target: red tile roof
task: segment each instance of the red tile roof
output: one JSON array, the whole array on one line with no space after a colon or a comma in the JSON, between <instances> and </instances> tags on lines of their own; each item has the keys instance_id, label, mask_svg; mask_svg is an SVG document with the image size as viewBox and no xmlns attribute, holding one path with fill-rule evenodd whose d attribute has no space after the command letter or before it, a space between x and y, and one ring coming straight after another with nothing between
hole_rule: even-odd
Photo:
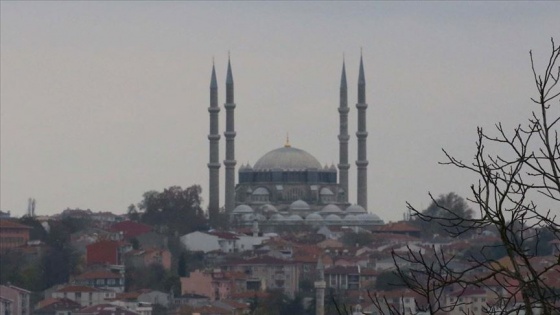
<instances>
[{"instance_id":1,"label":"red tile roof","mask_svg":"<svg viewBox=\"0 0 560 315\"><path fill-rule=\"evenodd\" d=\"M103 292L108 290L106 290L92 287L86 286L74 285L70 285L59 289L55 292Z\"/></svg>"},{"instance_id":2,"label":"red tile roof","mask_svg":"<svg viewBox=\"0 0 560 315\"><path fill-rule=\"evenodd\" d=\"M69 299L65 298L48 298L39 302L35 311L60 310L70 310L68 309L75 310L81 308L81 304Z\"/></svg>"},{"instance_id":3,"label":"red tile roof","mask_svg":"<svg viewBox=\"0 0 560 315\"><path fill-rule=\"evenodd\" d=\"M234 299L247 299L256 297L261 298L267 298L270 294L266 292L256 291L246 291L244 292L233 293L229 296Z\"/></svg>"},{"instance_id":4,"label":"red tile roof","mask_svg":"<svg viewBox=\"0 0 560 315\"><path fill-rule=\"evenodd\" d=\"M3 229L31 229L33 228L13 221L14 220L9 220L1 219L0 222L0 228Z\"/></svg>"},{"instance_id":5,"label":"red tile roof","mask_svg":"<svg viewBox=\"0 0 560 315\"><path fill-rule=\"evenodd\" d=\"M123 232L124 239L129 239L152 231L152 227L148 225L132 221L124 221L112 225L109 229L112 232Z\"/></svg>"},{"instance_id":6,"label":"red tile roof","mask_svg":"<svg viewBox=\"0 0 560 315\"><path fill-rule=\"evenodd\" d=\"M121 275L109 271L103 270L93 270L95 271L91 271L85 272L75 277L79 280L100 279L117 279L121 278Z\"/></svg>"},{"instance_id":7,"label":"red tile roof","mask_svg":"<svg viewBox=\"0 0 560 315\"><path fill-rule=\"evenodd\" d=\"M206 233L212 235L213 235L218 237L222 239L229 239L234 240L238 239L237 235L229 232L215 231L210 231Z\"/></svg>"},{"instance_id":8,"label":"red tile roof","mask_svg":"<svg viewBox=\"0 0 560 315\"><path fill-rule=\"evenodd\" d=\"M230 261L231 266L232 265L282 265L293 264L293 261L286 260L269 256L260 256L262 257L257 257L251 258L244 260L234 260Z\"/></svg>"},{"instance_id":9,"label":"red tile roof","mask_svg":"<svg viewBox=\"0 0 560 315\"><path fill-rule=\"evenodd\" d=\"M420 229L417 228L403 221L398 221L400 222L392 222L382 226L380 226L373 231L376 232L392 232L396 233L413 232L420 232Z\"/></svg>"}]
</instances>

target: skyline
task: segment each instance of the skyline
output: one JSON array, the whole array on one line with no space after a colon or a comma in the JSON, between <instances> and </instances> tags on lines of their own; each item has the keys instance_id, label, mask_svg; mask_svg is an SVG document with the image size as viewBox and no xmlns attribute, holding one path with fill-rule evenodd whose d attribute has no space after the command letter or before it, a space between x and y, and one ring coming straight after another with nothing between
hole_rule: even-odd
<instances>
[{"instance_id":1,"label":"skyline","mask_svg":"<svg viewBox=\"0 0 560 315\"><path fill-rule=\"evenodd\" d=\"M25 214L28 197L37 199L37 214L53 214L69 207L124 213L129 204L141 202L143 192L173 186L202 185L205 210L208 199L208 117L210 73L215 59L219 89L220 121L220 161L224 161L225 85L228 50L231 57L236 92L236 169L283 145L288 132L291 144L312 154L323 164L338 164L338 97L343 55L346 60L350 114L349 118L350 202L356 203L356 104L359 55L363 46L368 108L368 210L387 222L401 219L408 201L422 209L429 205L428 191L438 195L453 191L468 198L468 186L477 179L456 169L436 165L444 159L441 148L466 161L474 155L477 125L490 130L497 121L511 127L524 122L530 111L530 98L535 92L528 51L532 48L538 70L550 51L550 37L560 40L559 2L463 3L307 2L303 3L77 2L0 2L1 11L0 208L17 216ZM220 183L224 182L224 166L220 170ZM225 201L222 185L220 203Z\"/></svg>"}]
</instances>

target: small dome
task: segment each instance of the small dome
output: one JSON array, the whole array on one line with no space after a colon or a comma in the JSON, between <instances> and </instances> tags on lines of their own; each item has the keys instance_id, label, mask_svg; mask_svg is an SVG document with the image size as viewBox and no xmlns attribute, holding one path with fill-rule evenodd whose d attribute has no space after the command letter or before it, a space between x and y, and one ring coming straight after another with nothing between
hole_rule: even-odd
<instances>
[{"instance_id":1,"label":"small dome","mask_svg":"<svg viewBox=\"0 0 560 315\"><path fill-rule=\"evenodd\" d=\"M252 195L268 196L269 195L269 191L265 188L263 187L259 187L253 191Z\"/></svg>"},{"instance_id":2,"label":"small dome","mask_svg":"<svg viewBox=\"0 0 560 315\"><path fill-rule=\"evenodd\" d=\"M289 146L286 146L270 151L260 158L255 164L253 168L255 170L269 170L273 169L292 170L321 169L321 166L317 159L310 154L303 150Z\"/></svg>"},{"instance_id":3,"label":"small dome","mask_svg":"<svg viewBox=\"0 0 560 315\"><path fill-rule=\"evenodd\" d=\"M362 207L360 205L354 204L355 205L350 205L345 211L350 214L350 213L355 214L363 214L368 212Z\"/></svg>"},{"instance_id":4,"label":"small dome","mask_svg":"<svg viewBox=\"0 0 560 315\"><path fill-rule=\"evenodd\" d=\"M325 187L320 190L320 195L327 195L331 196L335 194L329 189L330 188Z\"/></svg>"},{"instance_id":5,"label":"small dome","mask_svg":"<svg viewBox=\"0 0 560 315\"><path fill-rule=\"evenodd\" d=\"M296 214L294 214L290 215L290 216L286 218L286 221L301 221L303 220L302 217Z\"/></svg>"},{"instance_id":6,"label":"small dome","mask_svg":"<svg viewBox=\"0 0 560 315\"><path fill-rule=\"evenodd\" d=\"M377 215L370 213L364 213L366 214L361 214L357 215L357 219L361 221L373 222L374 221L381 221L381 220Z\"/></svg>"},{"instance_id":7,"label":"small dome","mask_svg":"<svg viewBox=\"0 0 560 315\"><path fill-rule=\"evenodd\" d=\"M321 213L327 214L336 213L341 213L342 211L339 207L333 204L328 204L328 205L324 207L321 211Z\"/></svg>"},{"instance_id":8,"label":"small dome","mask_svg":"<svg viewBox=\"0 0 560 315\"><path fill-rule=\"evenodd\" d=\"M289 208L291 210L309 210L310 208L310 206L304 201L300 199L301 200L297 200L292 203Z\"/></svg>"},{"instance_id":9,"label":"small dome","mask_svg":"<svg viewBox=\"0 0 560 315\"><path fill-rule=\"evenodd\" d=\"M255 218L254 214L245 214L243 215L242 216L242 221L254 221L255 219Z\"/></svg>"},{"instance_id":10,"label":"small dome","mask_svg":"<svg viewBox=\"0 0 560 315\"><path fill-rule=\"evenodd\" d=\"M358 221L358 219L355 215L351 214L346 215L343 219L345 221L349 222L353 222Z\"/></svg>"},{"instance_id":11,"label":"small dome","mask_svg":"<svg viewBox=\"0 0 560 315\"><path fill-rule=\"evenodd\" d=\"M278 212L277 208L274 206L270 204L266 204L262 206L261 205L260 210L264 213L273 213Z\"/></svg>"},{"instance_id":12,"label":"small dome","mask_svg":"<svg viewBox=\"0 0 560 315\"><path fill-rule=\"evenodd\" d=\"M310 214L304 219L307 221L323 221L323 219L321 215L319 213L315 212L315 213Z\"/></svg>"},{"instance_id":13,"label":"small dome","mask_svg":"<svg viewBox=\"0 0 560 315\"><path fill-rule=\"evenodd\" d=\"M275 213L277 214L272 215L270 218L271 221L280 221L284 220L284 218L281 214Z\"/></svg>"},{"instance_id":14,"label":"small dome","mask_svg":"<svg viewBox=\"0 0 560 315\"><path fill-rule=\"evenodd\" d=\"M325 219L325 221L341 221L341 219L338 215L332 214L328 215Z\"/></svg>"},{"instance_id":15,"label":"small dome","mask_svg":"<svg viewBox=\"0 0 560 315\"><path fill-rule=\"evenodd\" d=\"M266 217L264 215L260 214L256 214L254 217L254 219L260 222L266 221Z\"/></svg>"},{"instance_id":16,"label":"small dome","mask_svg":"<svg viewBox=\"0 0 560 315\"><path fill-rule=\"evenodd\" d=\"M252 213L254 212L252 208L250 206L242 204L242 205L237 206L233 211L232 213L237 214L243 214Z\"/></svg>"}]
</instances>

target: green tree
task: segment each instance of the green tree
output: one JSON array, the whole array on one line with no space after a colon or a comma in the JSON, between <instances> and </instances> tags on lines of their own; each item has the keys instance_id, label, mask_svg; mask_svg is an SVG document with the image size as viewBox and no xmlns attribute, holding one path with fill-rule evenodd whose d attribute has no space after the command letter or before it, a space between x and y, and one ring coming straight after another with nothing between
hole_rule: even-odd
<instances>
[{"instance_id":1,"label":"green tree","mask_svg":"<svg viewBox=\"0 0 560 315\"><path fill-rule=\"evenodd\" d=\"M132 221L139 221L140 219L140 214L138 210L134 204L130 204L127 209L127 211L128 219Z\"/></svg>"},{"instance_id":2,"label":"green tree","mask_svg":"<svg viewBox=\"0 0 560 315\"><path fill-rule=\"evenodd\" d=\"M144 193L142 202L138 206L142 212L141 217L141 221L150 225L155 226L173 236L186 234L198 230L207 229L207 221L201 207L201 187L196 185L183 189L178 186L174 186L164 189L163 192L151 191Z\"/></svg>"},{"instance_id":3,"label":"green tree","mask_svg":"<svg viewBox=\"0 0 560 315\"><path fill-rule=\"evenodd\" d=\"M30 231L30 240L39 240L45 242L46 242L48 235L48 234L40 222L33 217L27 216L23 216L23 217L19 219L19 223L28 226L32 228Z\"/></svg>"},{"instance_id":4,"label":"green tree","mask_svg":"<svg viewBox=\"0 0 560 315\"><path fill-rule=\"evenodd\" d=\"M125 281L127 291L133 291L148 288L164 292L168 292L171 290L180 290L180 279L174 272L167 271L159 264L152 264L148 266L140 267L126 266Z\"/></svg>"}]
</instances>

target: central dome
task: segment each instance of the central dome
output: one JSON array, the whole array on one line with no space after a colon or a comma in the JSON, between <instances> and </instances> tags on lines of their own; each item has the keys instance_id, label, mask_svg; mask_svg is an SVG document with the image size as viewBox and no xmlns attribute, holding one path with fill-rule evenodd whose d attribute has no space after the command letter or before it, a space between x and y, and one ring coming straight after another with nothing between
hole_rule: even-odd
<instances>
[{"instance_id":1,"label":"central dome","mask_svg":"<svg viewBox=\"0 0 560 315\"><path fill-rule=\"evenodd\" d=\"M287 146L286 146L270 151L260 158L255 164L253 168L255 170L268 170L273 169L292 170L321 169L321 165L317 159L310 154L303 150Z\"/></svg>"}]
</instances>

